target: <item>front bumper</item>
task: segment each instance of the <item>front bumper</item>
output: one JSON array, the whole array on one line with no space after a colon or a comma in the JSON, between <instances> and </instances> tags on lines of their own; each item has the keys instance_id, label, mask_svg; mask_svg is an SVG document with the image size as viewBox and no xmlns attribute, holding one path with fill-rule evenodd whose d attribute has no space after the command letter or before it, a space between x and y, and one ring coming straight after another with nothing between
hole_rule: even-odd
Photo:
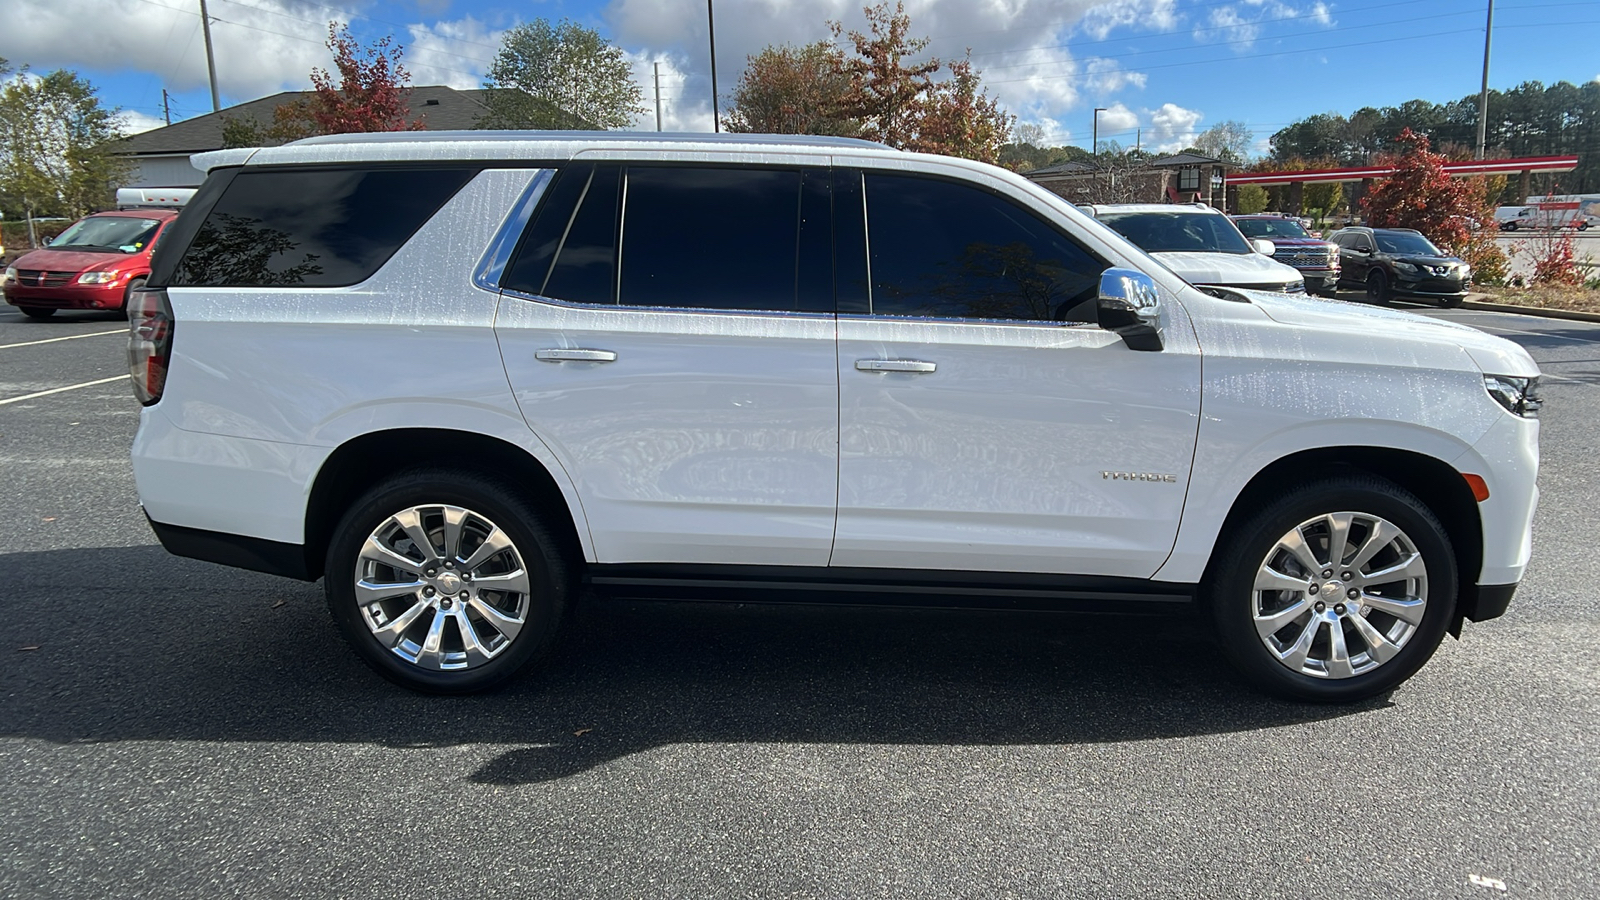
<instances>
[{"instance_id":1,"label":"front bumper","mask_svg":"<svg viewBox=\"0 0 1600 900\"><path fill-rule=\"evenodd\" d=\"M6 302L12 306L57 309L120 309L123 305L126 283L120 280L106 284L72 284L56 287L38 287L9 282L4 285L3 291Z\"/></svg>"}]
</instances>

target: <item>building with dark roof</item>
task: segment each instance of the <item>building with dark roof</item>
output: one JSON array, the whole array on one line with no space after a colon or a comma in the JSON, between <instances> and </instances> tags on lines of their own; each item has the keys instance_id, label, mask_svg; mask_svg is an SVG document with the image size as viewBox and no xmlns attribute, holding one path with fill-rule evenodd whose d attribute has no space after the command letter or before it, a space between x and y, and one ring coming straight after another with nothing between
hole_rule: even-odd
<instances>
[{"instance_id":1,"label":"building with dark roof","mask_svg":"<svg viewBox=\"0 0 1600 900\"><path fill-rule=\"evenodd\" d=\"M258 99L131 136L120 143L119 152L134 164L124 187L155 187L194 186L201 183L203 175L191 166L190 156L224 148L224 126L230 120L254 124L263 131L273 125L273 113L279 105L314 96L313 91L289 91ZM486 90L458 90L444 86L419 86L411 88L408 99L410 117L422 119L424 130L462 130L474 128L486 111L483 100Z\"/></svg>"}]
</instances>

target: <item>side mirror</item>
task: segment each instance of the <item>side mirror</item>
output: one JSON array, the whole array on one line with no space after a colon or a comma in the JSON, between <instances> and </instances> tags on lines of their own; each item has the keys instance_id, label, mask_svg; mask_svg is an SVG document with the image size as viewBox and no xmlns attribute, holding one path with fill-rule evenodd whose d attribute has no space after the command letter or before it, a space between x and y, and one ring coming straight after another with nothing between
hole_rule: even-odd
<instances>
[{"instance_id":1,"label":"side mirror","mask_svg":"<svg viewBox=\"0 0 1600 900\"><path fill-rule=\"evenodd\" d=\"M1161 304L1159 289L1152 277L1137 270L1122 268L1111 268L1102 273L1097 302L1097 319L1100 327L1119 334L1131 350L1148 351L1161 351L1164 346L1160 322Z\"/></svg>"},{"instance_id":2,"label":"side mirror","mask_svg":"<svg viewBox=\"0 0 1600 900\"><path fill-rule=\"evenodd\" d=\"M1254 239L1251 243L1256 253L1271 257L1275 252L1276 246L1272 241L1264 239Z\"/></svg>"},{"instance_id":3,"label":"side mirror","mask_svg":"<svg viewBox=\"0 0 1600 900\"><path fill-rule=\"evenodd\" d=\"M51 236L48 236L43 238L41 242L43 246L50 246L54 242L55 238Z\"/></svg>"}]
</instances>

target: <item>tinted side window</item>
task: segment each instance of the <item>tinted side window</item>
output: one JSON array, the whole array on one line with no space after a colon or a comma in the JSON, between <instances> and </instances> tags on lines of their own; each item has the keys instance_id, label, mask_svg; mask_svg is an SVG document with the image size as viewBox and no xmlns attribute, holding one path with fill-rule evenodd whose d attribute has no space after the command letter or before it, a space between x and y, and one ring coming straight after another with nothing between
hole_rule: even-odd
<instances>
[{"instance_id":1,"label":"tinted side window","mask_svg":"<svg viewBox=\"0 0 1600 900\"><path fill-rule=\"evenodd\" d=\"M363 281L384 264L439 208L476 174L476 168L241 169L212 207L178 263L169 284L183 286L349 286Z\"/></svg>"},{"instance_id":2,"label":"tinted side window","mask_svg":"<svg viewBox=\"0 0 1600 900\"><path fill-rule=\"evenodd\" d=\"M626 305L719 309L792 311L798 309L796 276L800 231L801 174L799 170L632 166L628 167L618 300ZM816 224L824 221L819 209Z\"/></svg>"},{"instance_id":3,"label":"tinted side window","mask_svg":"<svg viewBox=\"0 0 1600 900\"><path fill-rule=\"evenodd\" d=\"M531 295L542 294L555 255L570 223L577 204L587 187L594 166L576 165L564 167L555 173L500 280L501 287Z\"/></svg>"},{"instance_id":4,"label":"tinted side window","mask_svg":"<svg viewBox=\"0 0 1600 900\"><path fill-rule=\"evenodd\" d=\"M600 304L615 303L614 279L619 199L618 193L620 168L616 166L601 166L596 168L586 187L543 290L535 293L572 302Z\"/></svg>"},{"instance_id":5,"label":"tinted side window","mask_svg":"<svg viewBox=\"0 0 1600 900\"><path fill-rule=\"evenodd\" d=\"M1092 321L1100 274L1108 266L1030 212L1004 198L970 185L925 178L868 173L865 177L872 314L885 315L1057 321Z\"/></svg>"}]
</instances>

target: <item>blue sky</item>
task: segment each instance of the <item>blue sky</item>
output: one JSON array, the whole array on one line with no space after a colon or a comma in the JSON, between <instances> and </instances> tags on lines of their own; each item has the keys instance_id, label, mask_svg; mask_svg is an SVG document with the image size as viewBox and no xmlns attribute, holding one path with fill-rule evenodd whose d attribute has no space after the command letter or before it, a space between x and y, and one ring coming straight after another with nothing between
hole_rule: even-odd
<instances>
[{"instance_id":1,"label":"blue sky","mask_svg":"<svg viewBox=\"0 0 1600 900\"><path fill-rule=\"evenodd\" d=\"M1042 125L1053 143L1089 144L1093 108L1100 107L1100 137L1162 149L1180 148L1207 126L1230 119L1246 122L1262 150L1273 131L1312 113L1397 104L1416 97L1443 103L1478 91L1486 0L910 0L913 33L933 38L928 54L956 58L969 48L988 88L1021 121ZM660 63L666 130L711 130L706 8L701 0L556 0L513 5L493 0L208 0L224 105L309 86L308 71L331 60L323 44L329 19L349 22L357 37L368 41L391 33L404 47L414 83L477 87L505 29L533 18L570 18L598 30L625 50L647 95L639 127L654 129L652 63ZM210 110L197 0L8 0L0 24L0 56L41 71L67 66L91 78L107 103L123 108L130 131L160 124L163 87L170 92L174 121ZM1600 3L1595 0L1497 0L1490 85L1505 89L1528 80L1583 82L1600 78ZM859 0L716 0L718 86L726 98L748 55L771 43L801 43L826 37L829 18L861 27Z\"/></svg>"}]
</instances>

